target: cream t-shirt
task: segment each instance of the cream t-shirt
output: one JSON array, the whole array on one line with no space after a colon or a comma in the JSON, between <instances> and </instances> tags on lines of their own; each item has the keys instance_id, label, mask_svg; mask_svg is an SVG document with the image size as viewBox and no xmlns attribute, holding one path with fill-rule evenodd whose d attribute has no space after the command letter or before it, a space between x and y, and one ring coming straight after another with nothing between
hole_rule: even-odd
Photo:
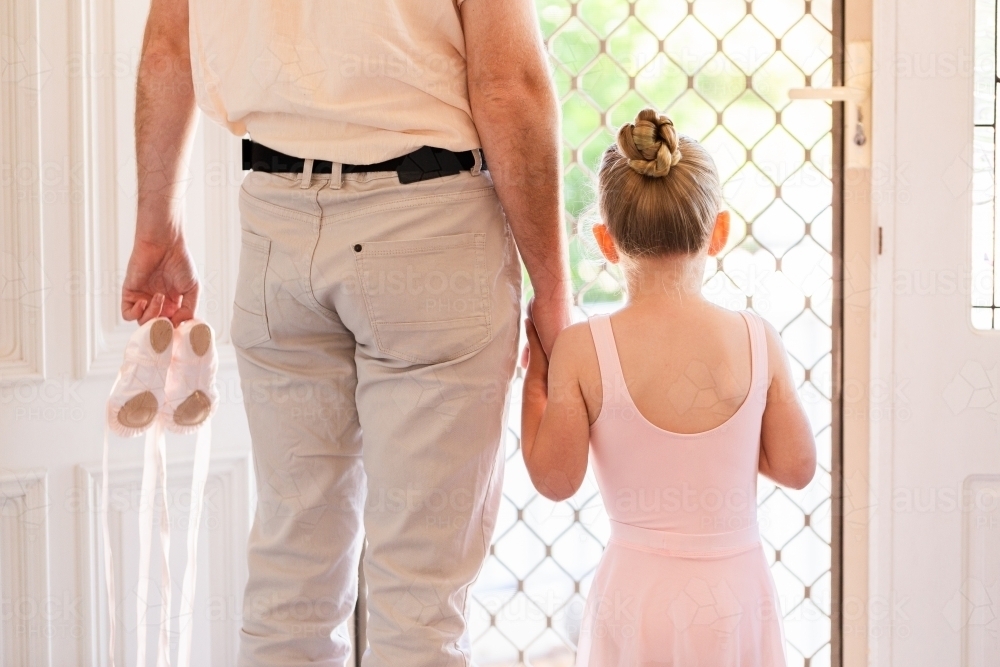
<instances>
[{"instance_id":1,"label":"cream t-shirt","mask_svg":"<svg viewBox=\"0 0 1000 667\"><path fill-rule=\"evenodd\" d=\"M462 0L190 0L189 9L192 68L197 103L204 113L240 137L248 133L254 140L289 155L354 164L371 164L402 155L426 145L460 152L481 146L472 120L468 95L464 37L458 7Z\"/></svg>"}]
</instances>

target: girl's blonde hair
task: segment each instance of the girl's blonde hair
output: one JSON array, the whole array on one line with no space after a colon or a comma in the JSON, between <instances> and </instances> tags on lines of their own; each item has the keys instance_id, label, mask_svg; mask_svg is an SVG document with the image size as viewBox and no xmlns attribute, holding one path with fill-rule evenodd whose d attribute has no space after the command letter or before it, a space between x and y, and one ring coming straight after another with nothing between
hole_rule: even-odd
<instances>
[{"instance_id":1,"label":"girl's blonde hair","mask_svg":"<svg viewBox=\"0 0 1000 667\"><path fill-rule=\"evenodd\" d=\"M616 143L605 150L599 172L598 206L604 223L622 253L629 256L691 254L699 252L708 242L722 203L721 185L713 159L697 141L677 133L671 120L651 109L643 109L633 122L620 127Z\"/></svg>"}]
</instances>

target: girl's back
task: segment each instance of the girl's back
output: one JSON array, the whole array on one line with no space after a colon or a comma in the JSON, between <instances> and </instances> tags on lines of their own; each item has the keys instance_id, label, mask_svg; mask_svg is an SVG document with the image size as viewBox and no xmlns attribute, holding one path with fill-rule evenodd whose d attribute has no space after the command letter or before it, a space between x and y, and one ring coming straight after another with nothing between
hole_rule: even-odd
<instances>
[{"instance_id":1,"label":"girl's back","mask_svg":"<svg viewBox=\"0 0 1000 667\"><path fill-rule=\"evenodd\" d=\"M755 495L761 425L769 377L765 331L759 317L748 312L738 314L699 308L702 312L688 314L684 323L661 318L659 325L650 326L648 314L628 312L592 318L588 328L593 340L601 386L601 402L590 428L591 460L610 518L617 523L685 534L721 533L756 526ZM676 336L676 332L687 330L700 335Z\"/></svg>"},{"instance_id":2,"label":"girl's back","mask_svg":"<svg viewBox=\"0 0 1000 667\"><path fill-rule=\"evenodd\" d=\"M631 397L642 416L660 429L681 434L700 433L719 426L735 413L747 397L751 380L751 333L744 318L738 313L719 308L700 300L676 306L663 300L627 306L612 316L617 351ZM597 384L601 381L596 355L588 355L584 380ZM587 392L588 413L594 418L601 411L601 392Z\"/></svg>"}]
</instances>

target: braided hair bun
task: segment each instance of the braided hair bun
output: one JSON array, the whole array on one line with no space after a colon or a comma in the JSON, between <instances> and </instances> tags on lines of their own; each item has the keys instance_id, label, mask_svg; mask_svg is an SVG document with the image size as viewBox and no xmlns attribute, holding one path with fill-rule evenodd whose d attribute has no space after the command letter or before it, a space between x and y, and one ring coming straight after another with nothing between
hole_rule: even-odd
<instances>
[{"instance_id":1,"label":"braided hair bun","mask_svg":"<svg viewBox=\"0 0 1000 667\"><path fill-rule=\"evenodd\" d=\"M623 254L630 256L659 255L700 252L706 247L722 205L721 185L714 162L703 146L691 138L677 132L671 120L652 109L643 109L633 121L620 127L616 140L604 153L598 174L598 203L602 221Z\"/></svg>"},{"instance_id":2,"label":"braided hair bun","mask_svg":"<svg viewBox=\"0 0 1000 667\"><path fill-rule=\"evenodd\" d=\"M679 148L678 136L672 121L664 115L657 115L653 109L645 109L637 115L634 123L626 124L620 128L617 138L617 145L622 155L626 157L631 168L642 175L652 177L665 177L683 156Z\"/></svg>"}]
</instances>

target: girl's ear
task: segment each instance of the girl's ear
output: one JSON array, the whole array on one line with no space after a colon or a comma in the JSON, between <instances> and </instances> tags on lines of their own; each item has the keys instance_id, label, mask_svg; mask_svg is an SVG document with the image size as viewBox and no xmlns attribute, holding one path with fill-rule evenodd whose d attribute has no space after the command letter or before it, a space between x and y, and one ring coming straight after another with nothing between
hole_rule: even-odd
<instances>
[{"instance_id":1,"label":"girl's ear","mask_svg":"<svg viewBox=\"0 0 1000 667\"><path fill-rule=\"evenodd\" d=\"M730 231L730 213L727 211L721 211L717 216L714 228L708 246L708 256L716 256L723 250L728 240Z\"/></svg>"},{"instance_id":2,"label":"girl's ear","mask_svg":"<svg viewBox=\"0 0 1000 667\"><path fill-rule=\"evenodd\" d=\"M607 260L613 264L617 264L620 258L617 248L607 228L607 226L601 223L593 224L592 230L593 234L602 254Z\"/></svg>"}]
</instances>

